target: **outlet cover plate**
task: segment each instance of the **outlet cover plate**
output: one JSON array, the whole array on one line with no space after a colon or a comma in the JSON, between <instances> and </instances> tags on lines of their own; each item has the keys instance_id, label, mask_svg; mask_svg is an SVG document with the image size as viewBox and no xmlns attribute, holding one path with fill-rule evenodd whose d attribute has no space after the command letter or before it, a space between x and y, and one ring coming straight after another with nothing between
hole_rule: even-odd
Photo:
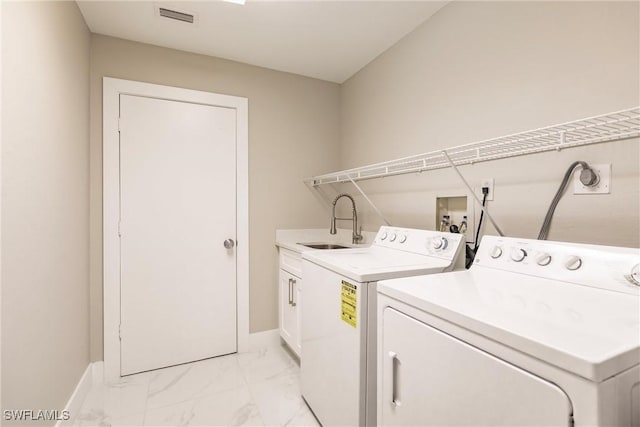
<instances>
[{"instance_id":1,"label":"outlet cover plate","mask_svg":"<svg viewBox=\"0 0 640 427\"><path fill-rule=\"evenodd\" d=\"M480 185L478 188L478 197L479 197L481 201L483 197L482 188L485 187L489 187L489 192L487 196L487 201L491 201L494 200L494 180L495 179L491 178L489 179L484 179L482 180Z\"/></svg>"},{"instance_id":2,"label":"outlet cover plate","mask_svg":"<svg viewBox=\"0 0 640 427\"><path fill-rule=\"evenodd\" d=\"M593 187L587 187L580 182L580 173L581 169L576 170L573 175L574 185L574 194L609 194L611 185L611 163L607 164L590 164L590 167L596 172L599 177L599 182Z\"/></svg>"}]
</instances>

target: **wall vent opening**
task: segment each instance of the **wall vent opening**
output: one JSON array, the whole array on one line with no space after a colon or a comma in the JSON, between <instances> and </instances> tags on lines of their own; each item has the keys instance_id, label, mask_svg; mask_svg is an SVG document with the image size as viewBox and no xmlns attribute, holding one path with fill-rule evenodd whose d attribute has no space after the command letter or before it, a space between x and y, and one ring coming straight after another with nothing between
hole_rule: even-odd
<instances>
[{"instance_id":1,"label":"wall vent opening","mask_svg":"<svg viewBox=\"0 0 640 427\"><path fill-rule=\"evenodd\" d=\"M165 8L159 6L159 16L188 23L193 24L194 22L194 15Z\"/></svg>"}]
</instances>

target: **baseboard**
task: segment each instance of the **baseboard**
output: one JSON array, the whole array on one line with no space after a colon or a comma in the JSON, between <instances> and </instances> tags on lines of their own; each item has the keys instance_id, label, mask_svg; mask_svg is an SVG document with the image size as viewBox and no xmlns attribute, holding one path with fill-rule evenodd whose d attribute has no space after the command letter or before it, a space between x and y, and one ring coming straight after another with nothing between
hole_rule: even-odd
<instances>
[{"instance_id":1,"label":"baseboard","mask_svg":"<svg viewBox=\"0 0 640 427\"><path fill-rule=\"evenodd\" d=\"M70 415L70 420L61 420L56 423L54 427L65 427L72 426L75 417L79 412L84 401L91 388L94 378L94 363L90 363L87 367L75 388L75 389L64 408Z\"/></svg>"},{"instance_id":2,"label":"baseboard","mask_svg":"<svg viewBox=\"0 0 640 427\"><path fill-rule=\"evenodd\" d=\"M261 348L279 346L281 343L280 338L279 329L273 329L271 330L263 331L255 333L251 333L249 336L249 351L255 351L261 349Z\"/></svg>"}]
</instances>

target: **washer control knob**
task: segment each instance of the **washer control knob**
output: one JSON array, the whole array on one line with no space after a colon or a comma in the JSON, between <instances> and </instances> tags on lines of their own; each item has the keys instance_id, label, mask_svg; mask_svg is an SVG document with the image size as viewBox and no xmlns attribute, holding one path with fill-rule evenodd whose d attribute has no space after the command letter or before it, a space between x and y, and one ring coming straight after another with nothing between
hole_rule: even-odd
<instances>
[{"instance_id":1,"label":"washer control knob","mask_svg":"<svg viewBox=\"0 0 640 427\"><path fill-rule=\"evenodd\" d=\"M499 246L494 246L489 252L489 256L491 256L491 258L496 259L500 258L502 255L502 248Z\"/></svg>"},{"instance_id":2,"label":"washer control knob","mask_svg":"<svg viewBox=\"0 0 640 427\"><path fill-rule=\"evenodd\" d=\"M552 259L551 255L547 253L543 252L544 253L539 253L536 258L536 263L541 266L545 266L549 265Z\"/></svg>"},{"instance_id":3,"label":"washer control knob","mask_svg":"<svg viewBox=\"0 0 640 427\"><path fill-rule=\"evenodd\" d=\"M518 248L513 248L511 251L510 256L512 260L516 262L520 262L524 260L527 255L527 253L524 249Z\"/></svg>"},{"instance_id":4,"label":"washer control knob","mask_svg":"<svg viewBox=\"0 0 640 427\"><path fill-rule=\"evenodd\" d=\"M386 240L388 236L388 233L387 232L383 232L380 237L382 241L383 240Z\"/></svg>"},{"instance_id":5,"label":"washer control knob","mask_svg":"<svg viewBox=\"0 0 640 427\"><path fill-rule=\"evenodd\" d=\"M640 286L640 263L634 266L631 270L631 272L629 276L628 275L628 280L633 284L637 286Z\"/></svg>"},{"instance_id":6,"label":"washer control knob","mask_svg":"<svg viewBox=\"0 0 640 427\"><path fill-rule=\"evenodd\" d=\"M565 266L568 270L573 271L578 270L582 265L582 261L580 257L576 256L569 256L565 261Z\"/></svg>"},{"instance_id":7,"label":"washer control knob","mask_svg":"<svg viewBox=\"0 0 640 427\"><path fill-rule=\"evenodd\" d=\"M390 240L392 242L396 240L397 236L397 235L398 234L395 233L391 234L389 241Z\"/></svg>"},{"instance_id":8,"label":"washer control knob","mask_svg":"<svg viewBox=\"0 0 640 427\"><path fill-rule=\"evenodd\" d=\"M405 243L407 239L407 236L405 235L401 235L399 239L400 244L401 243Z\"/></svg>"},{"instance_id":9,"label":"washer control knob","mask_svg":"<svg viewBox=\"0 0 640 427\"><path fill-rule=\"evenodd\" d=\"M447 248L448 242L446 238L442 237L437 237L439 238L434 238L432 241L432 247L437 250L443 250Z\"/></svg>"},{"instance_id":10,"label":"washer control knob","mask_svg":"<svg viewBox=\"0 0 640 427\"><path fill-rule=\"evenodd\" d=\"M500 258L503 252L501 247L499 246L495 246L490 250L490 254L491 258L495 259Z\"/></svg>"}]
</instances>

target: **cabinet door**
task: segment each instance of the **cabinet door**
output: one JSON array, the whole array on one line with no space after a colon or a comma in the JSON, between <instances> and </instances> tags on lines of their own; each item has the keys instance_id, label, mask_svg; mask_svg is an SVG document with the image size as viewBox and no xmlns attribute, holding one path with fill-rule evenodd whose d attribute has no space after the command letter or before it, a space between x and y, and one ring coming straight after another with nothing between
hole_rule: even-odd
<instances>
[{"instance_id":1,"label":"cabinet door","mask_svg":"<svg viewBox=\"0 0 640 427\"><path fill-rule=\"evenodd\" d=\"M284 270L280 269L279 276L279 327L281 336L293 351L297 351L296 344L299 335L298 330L297 307L295 302L294 289L294 282L297 278Z\"/></svg>"},{"instance_id":2,"label":"cabinet door","mask_svg":"<svg viewBox=\"0 0 640 427\"><path fill-rule=\"evenodd\" d=\"M445 426L477 425L492 426L570 426L572 407L567 395L557 386L419 321L388 307L383 310L382 342L379 367L382 371L382 386L378 393L381 417L378 421L378 425Z\"/></svg>"},{"instance_id":3,"label":"cabinet door","mask_svg":"<svg viewBox=\"0 0 640 427\"><path fill-rule=\"evenodd\" d=\"M301 356L301 328L302 296L302 279L294 277L293 288L294 301L296 314L296 327L295 346L294 350L299 357Z\"/></svg>"}]
</instances>

